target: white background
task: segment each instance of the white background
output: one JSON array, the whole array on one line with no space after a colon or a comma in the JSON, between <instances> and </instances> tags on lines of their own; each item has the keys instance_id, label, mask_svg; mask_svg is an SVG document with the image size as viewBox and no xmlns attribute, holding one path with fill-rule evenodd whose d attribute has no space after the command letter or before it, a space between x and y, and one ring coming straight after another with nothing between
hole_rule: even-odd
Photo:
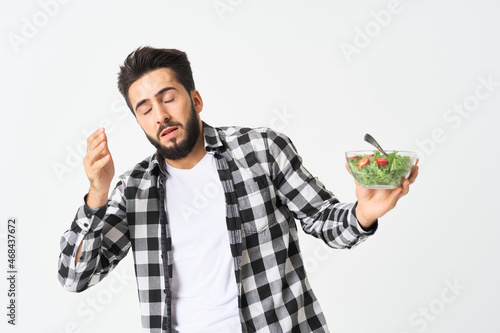
<instances>
[{"instance_id":1,"label":"white background","mask_svg":"<svg viewBox=\"0 0 500 333\"><path fill-rule=\"evenodd\" d=\"M195 81L205 103L201 118L213 125L272 126L290 136L302 156L306 167L343 201L354 202L354 183L344 168L344 151L354 149L371 149L362 137L368 131L387 149L420 150L421 172L409 195L381 220L377 235L350 251L328 249L318 240L301 232L301 247L311 283L323 309L332 332L350 333L477 332L499 332L498 305L500 272L499 265L498 224L499 148L498 131L500 92L499 2L491 0L467 1L401 0L390 5L388 1L262 1L227 0L215 1L70 1L63 3L44 1L0 2L1 36L1 190L0 267L7 272L6 219L12 216L19 218L17 326L7 325L6 306L2 305L0 331L5 332L140 332L140 316L131 255L123 261L112 275L96 286L80 294L64 292L56 278L60 236L68 228L89 186L79 156L89 132L105 125L118 176L154 151L122 100L115 85L118 67L129 53L140 45L184 49L192 64ZM7 280L0 279L0 304L7 304ZM466 103L470 110L459 115L448 109ZM349 55L341 50L348 44L357 51ZM497 81L487 89L480 80Z\"/></svg>"}]
</instances>

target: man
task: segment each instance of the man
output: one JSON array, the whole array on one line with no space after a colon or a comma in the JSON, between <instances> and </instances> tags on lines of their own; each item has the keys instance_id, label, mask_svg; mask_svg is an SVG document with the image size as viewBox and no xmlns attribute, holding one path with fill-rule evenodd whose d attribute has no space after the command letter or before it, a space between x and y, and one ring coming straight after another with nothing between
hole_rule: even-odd
<instances>
[{"instance_id":1,"label":"man","mask_svg":"<svg viewBox=\"0 0 500 333\"><path fill-rule=\"evenodd\" d=\"M144 331L153 332L328 332L326 321L308 281L299 249L295 219L299 219L303 230L335 248L351 248L375 232L379 218L395 206L398 200L407 193L418 172L417 166L402 186L394 190L369 190L356 185L357 203L343 204L304 168L293 144L286 136L266 128L212 127L201 121L200 114L203 108L202 96L195 88L190 65L185 53L177 50L142 47L131 53L120 68L118 83L119 89L148 139L156 148L156 152L119 177L119 181L107 199L115 169L103 128L89 136L84 165L90 184L90 189L71 226L61 239L62 252L59 259L59 279L67 290L80 292L102 280L132 248Z\"/></svg>"}]
</instances>

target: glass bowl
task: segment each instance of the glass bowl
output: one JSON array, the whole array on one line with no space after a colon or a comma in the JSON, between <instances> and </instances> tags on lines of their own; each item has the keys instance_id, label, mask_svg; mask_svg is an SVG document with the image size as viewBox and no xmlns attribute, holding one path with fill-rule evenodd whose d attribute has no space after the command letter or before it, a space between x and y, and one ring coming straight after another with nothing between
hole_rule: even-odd
<instances>
[{"instance_id":1,"label":"glass bowl","mask_svg":"<svg viewBox=\"0 0 500 333\"><path fill-rule=\"evenodd\" d=\"M394 189L400 186L404 180L410 175L411 171L417 160L417 152L408 151L384 150L388 155L387 157L377 150L359 150L357 151L348 151L345 153L347 164L352 175L361 186L372 189Z\"/></svg>"}]
</instances>

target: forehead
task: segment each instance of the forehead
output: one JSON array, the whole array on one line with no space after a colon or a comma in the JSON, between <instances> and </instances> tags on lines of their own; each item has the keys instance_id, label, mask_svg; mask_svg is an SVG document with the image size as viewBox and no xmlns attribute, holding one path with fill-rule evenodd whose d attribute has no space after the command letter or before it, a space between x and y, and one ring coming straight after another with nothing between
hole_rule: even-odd
<instances>
[{"instance_id":1,"label":"forehead","mask_svg":"<svg viewBox=\"0 0 500 333\"><path fill-rule=\"evenodd\" d=\"M181 84L176 80L175 76L171 70L167 68L160 68L147 73L142 76L132 84L129 88L129 98L131 102L149 98L151 98L160 90L166 87L172 87L176 88L180 91Z\"/></svg>"}]
</instances>

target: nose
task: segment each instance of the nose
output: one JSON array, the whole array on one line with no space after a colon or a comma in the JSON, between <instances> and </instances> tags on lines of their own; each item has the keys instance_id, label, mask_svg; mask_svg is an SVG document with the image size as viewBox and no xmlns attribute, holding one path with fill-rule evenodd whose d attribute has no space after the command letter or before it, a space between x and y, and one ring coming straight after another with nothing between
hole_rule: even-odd
<instances>
[{"instance_id":1,"label":"nose","mask_svg":"<svg viewBox=\"0 0 500 333\"><path fill-rule=\"evenodd\" d=\"M156 113L156 120L157 124L161 124L166 122L170 119L170 115L167 109L163 103L157 103L159 104L155 105Z\"/></svg>"}]
</instances>

